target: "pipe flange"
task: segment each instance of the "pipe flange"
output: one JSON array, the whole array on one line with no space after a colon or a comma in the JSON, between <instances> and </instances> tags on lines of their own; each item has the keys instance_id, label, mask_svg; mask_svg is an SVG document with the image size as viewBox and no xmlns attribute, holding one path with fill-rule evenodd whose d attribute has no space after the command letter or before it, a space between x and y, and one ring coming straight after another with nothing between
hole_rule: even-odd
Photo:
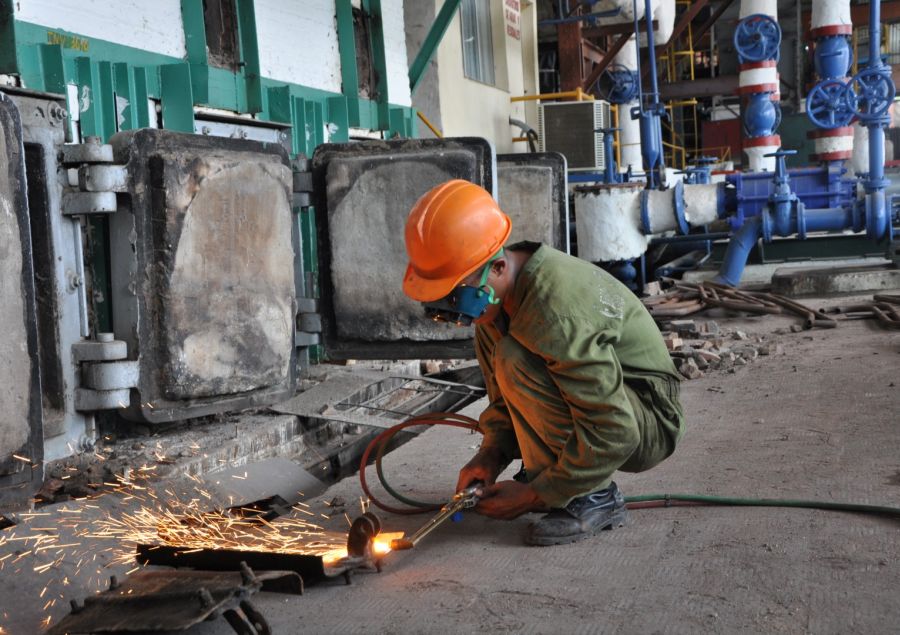
<instances>
[{"instance_id":1,"label":"pipe flange","mask_svg":"<svg viewBox=\"0 0 900 635\"><path fill-rule=\"evenodd\" d=\"M767 243L772 242L773 236L773 226L772 213L770 209L771 203L760 211L761 225L761 230L763 241Z\"/></svg>"},{"instance_id":2,"label":"pipe flange","mask_svg":"<svg viewBox=\"0 0 900 635\"><path fill-rule=\"evenodd\" d=\"M807 229L805 213L805 205L800 199L795 199L793 203L795 211L798 238L801 240L805 240L807 236Z\"/></svg>"},{"instance_id":3,"label":"pipe flange","mask_svg":"<svg viewBox=\"0 0 900 635\"><path fill-rule=\"evenodd\" d=\"M680 233L686 235L691 231L685 215L684 186L683 181L678 181L673 189L673 209Z\"/></svg>"},{"instance_id":4,"label":"pipe flange","mask_svg":"<svg viewBox=\"0 0 900 635\"><path fill-rule=\"evenodd\" d=\"M645 235L652 235L649 211L649 190L645 189L641 191L640 202L640 211L642 227L642 230Z\"/></svg>"}]
</instances>

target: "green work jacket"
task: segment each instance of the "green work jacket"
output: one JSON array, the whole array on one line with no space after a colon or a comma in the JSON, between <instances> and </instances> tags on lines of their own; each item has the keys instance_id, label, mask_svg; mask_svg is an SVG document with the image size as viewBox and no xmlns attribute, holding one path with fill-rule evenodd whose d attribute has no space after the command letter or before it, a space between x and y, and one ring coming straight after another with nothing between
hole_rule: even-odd
<instances>
[{"instance_id":1,"label":"green work jacket","mask_svg":"<svg viewBox=\"0 0 900 635\"><path fill-rule=\"evenodd\" d=\"M634 447L625 447L625 438L634 438L635 413L624 388L626 384L657 412L677 421L675 429L683 430L681 409L677 401L677 389L673 400L671 383L681 381L658 328L639 299L611 275L591 263L537 243L520 243L509 248L534 251L519 273L513 291L511 308L493 323L476 327L476 353L485 378L490 403L478 422L485 437L482 446L499 448L506 461L518 455L517 439L507 406L497 384L490 354L499 338L508 336L545 361L551 379L570 408L572 431L555 465L544 468L530 483L538 495L551 506L560 506L573 497L591 491L592 484L605 482L628 458Z\"/></svg>"}]
</instances>

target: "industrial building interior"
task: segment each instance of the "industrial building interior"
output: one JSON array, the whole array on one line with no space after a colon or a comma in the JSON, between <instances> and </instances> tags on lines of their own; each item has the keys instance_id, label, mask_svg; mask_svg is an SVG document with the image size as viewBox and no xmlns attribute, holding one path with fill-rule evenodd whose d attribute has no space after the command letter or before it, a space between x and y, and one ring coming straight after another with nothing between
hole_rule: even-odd
<instances>
[{"instance_id":1,"label":"industrial building interior","mask_svg":"<svg viewBox=\"0 0 900 635\"><path fill-rule=\"evenodd\" d=\"M51 0L0 0L0 314L0 635L47 633L772 633L896 633L900 616L900 254L900 0ZM481 489L456 491L457 474L479 449L479 418L492 404L475 350L475 327L432 322L402 288L408 260L404 226L420 196L454 178L486 189L513 224L506 245L532 240L591 264L651 316L680 382L685 434L672 455L650 471L614 475L628 508L628 523L569 544L535 548L522 542L535 513L504 521L479 515ZM518 460L499 478L512 480Z\"/></svg>"}]
</instances>

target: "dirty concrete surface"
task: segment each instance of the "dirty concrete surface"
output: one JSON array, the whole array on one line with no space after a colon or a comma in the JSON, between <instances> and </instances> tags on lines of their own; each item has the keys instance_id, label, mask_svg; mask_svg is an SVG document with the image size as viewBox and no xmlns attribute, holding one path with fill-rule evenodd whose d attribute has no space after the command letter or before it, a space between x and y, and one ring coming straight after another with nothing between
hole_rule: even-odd
<instances>
[{"instance_id":1,"label":"dirty concrete surface","mask_svg":"<svg viewBox=\"0 0 900 635\"><path fill-rule=\"evenodd\" d=\"M470 633L474 632L557 633L894 633L900 620L897 592L900 587L900 521L819 510L697 507L632 511L629 526L571 545L544 548L524 547L521 536L533 515L502 523L468 513L461 523L443 525L412 551L388 555L382 574L359 572L349 587L338 581L308 588L303 598L263 593L253 599L276 633ZM836 330L785 332L794 318L773 316L745 319L725 319L712 315L721 325L782 344L783 354L764 356L731 372L715 371L682 385L688 431L672 458L645 474L620 474L616 479L626 495L666 492L773 498L806 498L900 506L900 467L897 431L900 395L896 373L900 359L900 335L865 321L842 323ZM458 468L475 452L480 438L453 428L431 429L389 455L384 466L393 486L410 495L437 501L451 494ZM28 614L40 589L26 576L11 576L0 570L6 591L0 599L0 623L11 633L32 633L34 623L15 617ZM333 486L319 498L308 501L314 511L325 512L341 498L350 517L358 513L359 481L353 476ZM414 532L429 516L403 517L381 512L385 530ZM192 628L193 635L230 632L221 620ZM333 514L325 527L347 530L343 514ZM81 597L77 585L66 589L66 597ZM465 412L476 417L482 404L475 403Z\"/></svg>"},{"instance_id":2,"label":"dirty concrete surface","mask_svg":"<svg viewBox=\"0 0 900 635\"><path fill-rule=\"evenodd\" d=\"M720 508L668 508L632 512L630 526L571 545L547 548L524 547L521 538L529 517L503 523L468 514L460 524L448 524L426 538L415 551L389 555L382 574L357 574L352 585L313 586L299 601L266 594L257 600L276 632L346 633L509 632L629 633L760 632L799 633L891 633L900 621L900 605L895 601L900 584L900 522L819 510ZM674 456L650 472L616 478L626 494L674 492L779 498L807 498L900 505L900 468L896 428L900 404L896 373L900 359L900 336L866 322L847 323L834 330L785 335L771 333L794 322L786 316L722 321L729 326L769 336L784 344L785 355L763 357L753 364L683 383L683 400L688 419L687 434ZM452 489L457 470L476 449L478 438L452 428L431 430L390 455L386 468L395 487L438 500ZM350 508L360 493L358 479L350 478L333 487L323 498L344 497ZM382 513L386 529L414 531L428 516L400 517Z\"/></svg>"}]
</instances>

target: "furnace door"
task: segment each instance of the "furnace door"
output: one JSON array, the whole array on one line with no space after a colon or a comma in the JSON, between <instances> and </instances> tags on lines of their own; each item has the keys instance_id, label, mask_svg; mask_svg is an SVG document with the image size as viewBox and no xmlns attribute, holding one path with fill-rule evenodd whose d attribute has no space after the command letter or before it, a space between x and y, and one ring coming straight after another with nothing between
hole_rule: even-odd
<instances>
[{"instance_id":1,"label":"furnace door","mask_svg":"<svg viewBox=\"0 0 900 635\"><path fill-rule=\"evenodd\" d=\"M404 239L405 221L414 202L432 187L455 177L476 183L492 193L512 219L514 239L541 241L566 250L568 242L567 194L565 184L565 161L559 154L507 155L500 164L487 140L476 138L446 138L330 144L318 147L312 158L312 202L315 207L318 237L320 309L323 321L323 341L327 355L333 359L461 358L474 356L472 341L475 330L426 320L421 305L404 296L401 285L407 263Z\"/></svg>"},{"instance_id":2,"label":"furnace door","mask_svg":"<svg viewBox=\"0 0 900 635\"><path fill-rule=\"evenodd\" d=\"M20 117L15 105L0 92L0 300L0 387L0 510L25 507L42 482L43 439L36 312L30 227L25 174L25 158Z\"/></svg>"}]
</instances>

